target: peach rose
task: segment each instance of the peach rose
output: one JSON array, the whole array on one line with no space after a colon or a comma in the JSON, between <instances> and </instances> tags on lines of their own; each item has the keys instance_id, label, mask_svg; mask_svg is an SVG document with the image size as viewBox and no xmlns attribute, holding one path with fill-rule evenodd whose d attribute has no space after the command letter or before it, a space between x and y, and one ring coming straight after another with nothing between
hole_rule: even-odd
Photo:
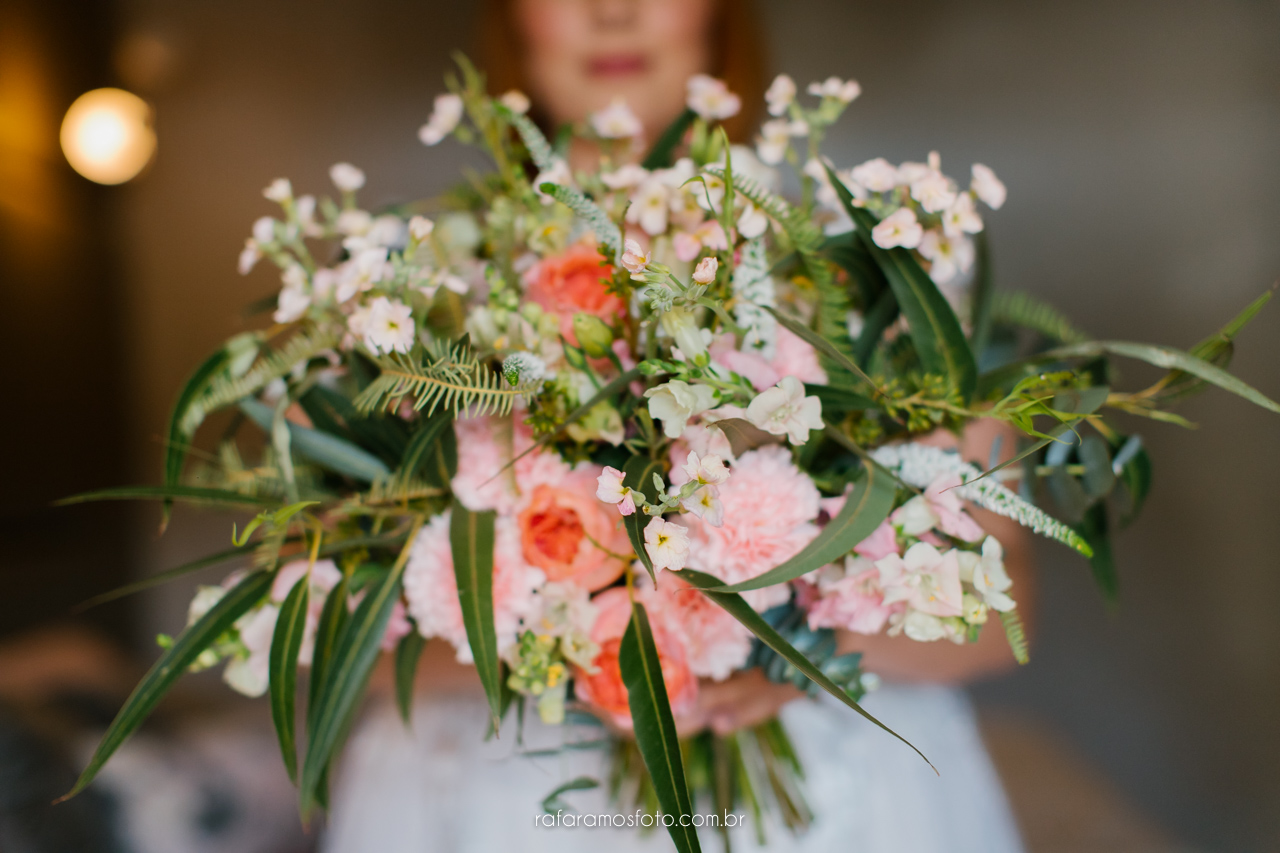
<instances>
[{"instance_id":1,"label":"peach rose","mask_svg":"<svg viewBox=\"0 0 1280 853\"><path fill-rule=\"evenodd\" d=\"M572 247L562 254L545 258L536 266L531 269L526 280L526 297L546 310L559 316L561 334L576 346L576 340L572 328L572 319L575 314L581 312L593 315L611 324L627 309L625 301L608 291L606 285L613 277L614 269L595 248L579 244Z\"/></svg>"},{"instance_id":2,"label":"peach rose","mask_svg":"<svg viewBox=\"0 0 1280 853\"><path fill-rule=\"evenodd\" d=\"M578 698L607 715L620 727L630 728L632 724L627 692L621 676L619 660L621 640L631 616L630 600L626 588L613 588L602 593L591 600L597 609L597 617L591 633L591 640L599 645L600 651L592 662L593 673L575 667L575 690ZM674 632L666 627L661 610L655 609L653 601L645 601L664 681L673 712L678 715L688 710L696 703L698 684L686 661L685 651Z\"/></svg>"},{"instance_id":3,"label":"peach rose","mask_svg":"<svg viewBox=\"0 0 1280 853\"><path fill-rule=\"evenodd\" d=\"M599 501L595 495L596 483L589 470L573 472L559 484L540 484L531 492L529 504L518 516L524 558L531 565L543 570L549 581L570 582L592 591L600 589L615 581L624 571L625 560L613 555L629 555L632 550L627 534L617 525L618 517L614 508Z\"/></svg>"}]
</instances>

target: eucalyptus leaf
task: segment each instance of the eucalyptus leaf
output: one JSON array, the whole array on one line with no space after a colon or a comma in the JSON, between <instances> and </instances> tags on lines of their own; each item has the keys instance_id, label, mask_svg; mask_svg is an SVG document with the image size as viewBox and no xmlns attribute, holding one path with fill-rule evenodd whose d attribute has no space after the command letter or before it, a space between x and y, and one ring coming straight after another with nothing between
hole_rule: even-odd
<instances>
[{"instance_id":1,"label":"eucalyptus leaf","mask_svg":"<svg viewBox=\"0 0 1280 853\"><path fill-rule=\"evenodd\" d=\"M682 822L692 823L692 807L676 728L651 627L644 606L633 601L631 618L622 638L619 654L620 673L627 691L637 747L642 755L662 811L674 819L668 831L679 853L695 853L700 847L696 829L690 825L681 826Z\"/></svg>"},{"instance_id":2,"label":"eucalyptus leaf","mask_svg":"<svg viewBox=\"0 0 1280 853\"><path fill-rule=\"evenodd\" d=\"M291 450L326 469L362 482L370 482L390 475L390 470L382 460L357 445L336 436L286 421L289 439L288 444ZM273 412L271 408L255 400L247 399L239 402L240 410L261 428L271 433L273 428Z\"/></svg>"},{"instance_id":3,"label":"eucalyptus leaf","mask_svg":"<svg viewBox=\"0 0 1280 853\"><path fill-rule=\"evenodd\" d=\"M1078 454L1084 466L1084 472L1082 482L1086 492L1094 499L1103 497L1110 493L1116 482L1116 477L1112 469L1111 457L1106 442L1098 435L1089 435L1083 439Z\"/></svg>"},{"instance_id":4,"label":"eucalyptus leaf","mask_svg":"<svg viewBox=\"0 0 1280 853\"><path fill-rule=\"evenodd\" d=\"M491 722L496 732L501 714L501 664L498 653L493 606L494 535L496 513L492 511L473 512L455 498L451 510L450 538L454 571L463 620L476 669L490 705Z\"/></svg>"},{"instance_id":5,"label":"eucalyptus leaf","mask_svg":"<svg viewBox=\"0 0 1280 853\"><path fill-rule=\"evenodd\" d=\"M277 618L269 654L269 696L272 716L285 765L291 781L297 781L296 699L298 657L301 649L309 605L311 583L309 575L305 575L295 583L282 604Z\"/></svg>"},{"instance_id":6,"label":"eucalyptus leaf","mask_svg":"<svg viewBox=\"0 0 1280 853\"><path fill-rule=\"evenodd\" d=\"M780 565L742 583L703 588L718 593L737 593L785 583L840 559L875 531L892 510L896 494L896 486L892 476L873 466L867 466L840 511L804 549Z\"/></svg>"},{"instance_id":7,"label":"eucalyptus leaf","mask_svg":"<svg viewBox=\"0 0 1280 853\"><path fill-rule=\"evenodd\" d=\"M676 574L699 589L715 603L740 622L766 645L833 696L875 725L907 745L933 768L933 766L920 750L866 711L810 661L792 646L736 593L718 592L711 591L722 584L719 579L707 574L686 568Z\"/></svg>"},{"instance_id":8,"label":"eucalyptus leaf","mask_svg":"<svg viewBox=\"0 0 1280 853\"><path fill-rule=\"evenodd\" d=\"M142 723L164 695L195 660L242 616L265 597L273 581L272 572L258 571L251 574L230 590L200 618L182 632L137 685L103 736L93 755L71 791L60 799L65 800L82 791L94 778L109 758Z\"/></svg>"}]
</instances>

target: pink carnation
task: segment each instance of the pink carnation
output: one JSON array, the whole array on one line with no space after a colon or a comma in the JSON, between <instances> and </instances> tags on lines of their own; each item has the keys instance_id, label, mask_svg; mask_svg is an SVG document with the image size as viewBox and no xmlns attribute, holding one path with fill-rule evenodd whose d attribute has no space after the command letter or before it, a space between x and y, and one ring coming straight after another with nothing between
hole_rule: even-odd
<instances>
[{"instance_id":1,"label":"pink carnation","mask_svg":"<svg viewBox=\"0 0 1280 853\"><path fill-rule=\"evenodd\" d=\"M788 449L774 445L743 453L734 464L728 481L718 487L724 508L724 521L721 527L714 527L690 515L681 518L689 524L691 545L688 565L734 583L744 581L771 569L798 553L819 532L814 522L820 511L820 495L811 480L793 464ZM758 610L784 603L790 596L789 586L779 585L745 593L744 598Z\"/></svg>"},{"instance_id":2,"label":"pink carnation","mask_svg":"<svg viewBox=\"0 0 1280 853\"><path fill-rule=\"evenodd\" d=\"M450 513L446 512L431 519L417 534L404 574L404 587L410 613L424 637L443 637L457 648L459 661L468 662L472 660L458 597L450 541ZM535 605L535 591L544 581L543 572L526 564L522 556L519 530L514 519L500 515L496 519L495 534L493 596L496 632L500 651L515 641L522 620Z\"/></svg>"},{"instance_id":3,"label":"pink carnation","mask_svg":"<svg viewBox=\"0 0 1280 853\"><path fill-rule=\"evenodd\" d=\"M678 576L664 571L660 576L659 588L653 599L653 608L661 611L683 640L689 667L695 675L722 681L744 665L751 650L752 634L724 610Z\"/></svg>"},{"instance_id":4,"label":"pink carnation","mask_svg":"<svg viewBox=\"0 0 1280 853\"><path fill-rule=\"evenodd\" d=\"M460 418L454 425L457 438L458 466L451 484L454 494L463 505L474 511L494 509L501 515L514 515L522 509L531 490L539 484L557 485L572 469L555 453L537 450L527 454L509 468L504 469L511 459L533 445L530 429L510 416L496 417Z\"/></svg>"},{"instance_id":5,"label":"pink carnation","mask_svg":"<svg viewBox=\"0 0 1280 853\"><path fill-rule=\"evenodd\" d=\"M808 624L813 629L824 628L844 629L863 634L874 635L883 630L891 614L905 610L905 604L884 605L884 591L881 586L878 569L871 567L855 574L847 574L834 582L822 584L821 596L808 612Z\"/></svg>"},{"instance_id":6,"label":"pink carnation","mask_svg":"<svg viewBox=\"0 0 1280 853\"><path fill-rule=\"evenodd\" d=\"M780 376L793 376L805 383L818 384L827 384L828 376L820 365L817 355L812 346L784 327L779 326L776 331L776 346L771 365Z\"/></svg>"}]
</instances>

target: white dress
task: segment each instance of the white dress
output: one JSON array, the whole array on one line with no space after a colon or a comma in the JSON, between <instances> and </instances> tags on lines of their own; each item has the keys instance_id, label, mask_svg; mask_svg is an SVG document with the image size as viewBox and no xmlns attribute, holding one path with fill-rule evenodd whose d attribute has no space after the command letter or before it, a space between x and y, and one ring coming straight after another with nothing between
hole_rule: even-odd
<instances>
[{"instance_id":1,"label":"white dress","mask_svg":"<svg viewBox=\"0 0 1280 853\"><path fill-rule=\"evenodd\" d=\"M674 849L665 830L640 831L626 828L546 827L537 825L541 800L559 784L584 774L604 780L601 751L568 751L547 759L514 755L514 729L510 719L499 741L482 742L488 708L480 697L420 698L410 731L390 708L380 707L369 713L348 746L334 792L331 822L320 849L325 853L512 853L528 851L657 851ZM829 697L791 702L781 714L805 769L807 798L816 817L807 833L796 838L779 825L768 826L768 846L759 849L749 819L732 836L734 851L853 851L864 853L1019 853L1023 849L1000 783L980 738L969 702L962 692L939 686L887 686L867 696L865 707L921 749L940 770L939 777L906 746ZM568 793L563 798L582 814L617 813L600 789ZM525 750L559 744L561 731L538 724L533 713L525 728ZM701 836L704 849L720 850L720 840L709 830Z\"/></svg>"}]
</instances>

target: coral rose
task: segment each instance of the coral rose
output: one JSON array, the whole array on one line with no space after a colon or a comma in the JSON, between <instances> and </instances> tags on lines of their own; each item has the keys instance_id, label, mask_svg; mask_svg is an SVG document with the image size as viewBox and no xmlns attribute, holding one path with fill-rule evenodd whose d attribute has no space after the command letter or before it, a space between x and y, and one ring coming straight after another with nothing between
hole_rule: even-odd
<instances>
[{"instance_id":1,"label":"coral rose","mask_svg":"<svg viewBox=\"0 0 1280 853\"><path fill-rule=\"evenodd\" d=\"M632 726L627 690L622 680L619 659L621 640L631 616L631 604L626 588L613 588L599 595L591 601L597 609L597 617L590 637L601 649L592 662L592 672L575 667L575 689L577 697L606 715L618 726L628 728ZM644 601L649 616L664 682L673 712L678 715L689 710L697 699L697 680L688 666L684 649L676 633L667 627L662 611L651 601Z\"/></svg>"},{"instance_id":2,"label":"coral rose","mask_svg":"<svg viewBox=\"0 0 1280 853\"><path fill-rule=\"evenodd\" d=\"M617 524L618 516L615 510L595 497L595 481L589 469L572 472L557 484L540 484L533 489L529 502L518 518L524 559L531 565L543 570L549 581L568 582L593 591L609 585L623 573L626 560L614 555L629 555L632 549L626 534Z\"/></svg>"},{"instance_id":3,"label":"coral rose","mask_svg":"<svg viewBox=\"0 0 1280 853\"><path fill-rule=\"evenodd\" d=\"M573 344L577 343L572 327L573 316L580 312L596 316L610 324L627 309L625 301L607 290L606 283L612 279L614 269L595 248L579 244L570 248L560 255L545 258L526 274L526 297L546 310L559 316L561 334Z\"/></svg>"}]
</instances>

